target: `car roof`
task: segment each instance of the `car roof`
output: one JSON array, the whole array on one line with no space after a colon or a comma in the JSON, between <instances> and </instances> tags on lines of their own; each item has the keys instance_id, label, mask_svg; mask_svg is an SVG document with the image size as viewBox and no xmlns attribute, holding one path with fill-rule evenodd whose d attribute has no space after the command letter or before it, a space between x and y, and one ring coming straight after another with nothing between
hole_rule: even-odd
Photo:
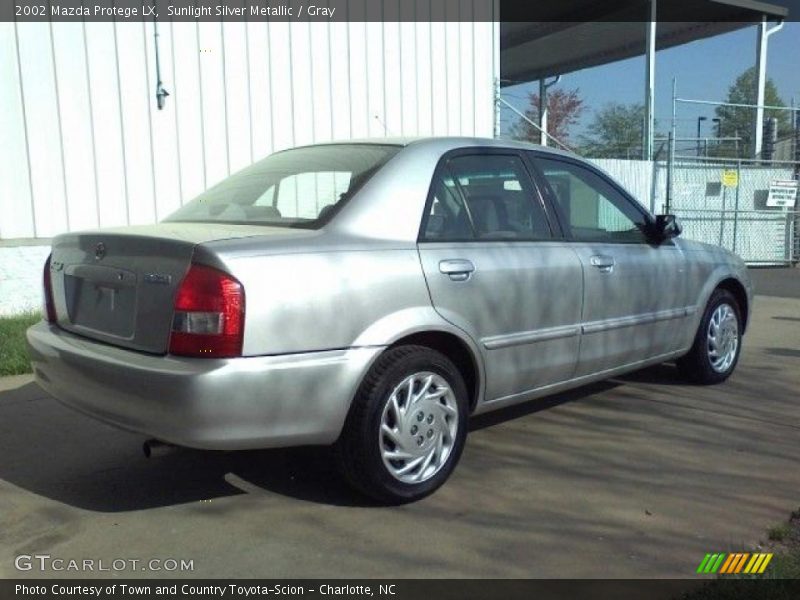
<instances>
[{"instance_id":1,"label":"car roof","mask_svg":"<svg viewBox=\"0 0 800 600\"><path fill-rule=\"evenodd\" d=\"M347 139L316 143L311 145L352 144L363 144L390 145L406 147L435 146L442 153L452 150L468 147L482 147L534 151L579 159L580 157L573 153L528 142L513 140L477 137L441 136L418 137L382 137Z\"/></svg>"}]
</instances>

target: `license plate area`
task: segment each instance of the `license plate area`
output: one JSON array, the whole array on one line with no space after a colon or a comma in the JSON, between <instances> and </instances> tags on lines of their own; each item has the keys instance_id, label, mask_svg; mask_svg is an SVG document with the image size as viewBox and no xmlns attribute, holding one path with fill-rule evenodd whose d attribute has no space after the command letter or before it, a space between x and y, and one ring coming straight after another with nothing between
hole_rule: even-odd
<instances>
[{"instance_id":1,"label":"license plate area","mask_svg":"<svg viewBox=\"0 0 800 600\"><path fill-rule=\"evenodd\" d=\"M65 269L64 286L69 321L74 326L121 338L132 338L135 328L136 306L136 276L133 272L118 268L93 265L75 265Z\"/></svg>"}]
</instances>

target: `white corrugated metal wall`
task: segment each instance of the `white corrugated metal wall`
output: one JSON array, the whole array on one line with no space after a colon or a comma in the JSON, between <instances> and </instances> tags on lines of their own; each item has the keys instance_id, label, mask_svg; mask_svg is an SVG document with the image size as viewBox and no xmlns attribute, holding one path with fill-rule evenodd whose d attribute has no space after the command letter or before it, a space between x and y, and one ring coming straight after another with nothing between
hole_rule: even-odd
<instances>
[{"instance_id":1,"label":"white corrugated metal wall","mask_svg":"<svg viewBox=\"0 0 800 600\"><path fill-rule=\"evenodd\" d=\"M158 23L161 77L170 94L164 110L156 110L154 23L0 23L0 239L44 238L69 230L155 222L210 185L275 150L317 141L388 135L494 135L494 81L497 76L499 44L496 22L464 22L198 23Z\"/></svg>"}]
</instances>

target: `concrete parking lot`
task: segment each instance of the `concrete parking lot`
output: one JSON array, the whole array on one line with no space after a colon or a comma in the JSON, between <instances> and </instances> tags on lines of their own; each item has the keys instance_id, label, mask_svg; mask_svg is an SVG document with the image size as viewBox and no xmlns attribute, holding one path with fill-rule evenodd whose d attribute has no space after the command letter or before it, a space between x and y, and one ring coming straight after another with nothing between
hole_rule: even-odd
<instances>
[{"instance_id":1,"label":"concrete parking lot","mask_svg":"<svg viewBox=\"0 0 800 600\"><path fill-rule=\"evenodd\" d=\"M733 377L722 386L697 388L679 380L669 364L475 419L463 458L451 481L435 495L415 504L397 508L376 507L353 493L333 473L327 452L317 449L227 453L181 451L152 461L141 456L141 437L123 433L61 407L26 377L3 380L0 386L0 577L79 576L83 573L17 572L13 558L21 554L45 554L66 559L170 558L194 560L194 573L169 573L174 576L223 577L690 577L706 552L750 549L763 539L768 526L783 521L800 503L800 297L758 296L739 368ZM797 270L787 270L776 279L799 276ZM124 576L152 576L160 573L124 572Z\"/></svg>"}]
</instances>

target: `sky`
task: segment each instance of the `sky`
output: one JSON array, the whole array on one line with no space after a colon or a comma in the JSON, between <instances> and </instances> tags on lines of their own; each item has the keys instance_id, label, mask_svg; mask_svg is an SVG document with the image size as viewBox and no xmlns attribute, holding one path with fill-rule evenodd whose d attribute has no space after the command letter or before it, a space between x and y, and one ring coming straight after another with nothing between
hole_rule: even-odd
<instances>
[{"instance_id":1,"label":"sky","mask_svg":"<svg viewBox=\"0 0 800 600\"><path fill-rule=\"evenodd\" d=\"M672 78L677 78L678 97L720 101L725 99L729 88L739 74L756 63L757 27L751 26L744 29L661 51L656 54L656 107L657 131L666 133L669 129L672 109ZM643 103L644 93L645 60L642 56L564 75L556 87L568 90L578 87L587 107L578 125L571 130L572 140L591 122L595 110L610 102L631 103ZM775 82L782 100L788 105L794 96L796 106L800 104L800 23L792 22L769 38L767 75ZM711 119L714 115L714 107L702 106L680 105L678 117L678 137L696 136L697 116L707 116L702 135L711 135ZM503 98L519 108L525 108L527 94L531 91L538 92L538 82L503 88ZM509 109L501 112L501 125L504 133L517 118Z\"/></svg>"}]
</instances>

